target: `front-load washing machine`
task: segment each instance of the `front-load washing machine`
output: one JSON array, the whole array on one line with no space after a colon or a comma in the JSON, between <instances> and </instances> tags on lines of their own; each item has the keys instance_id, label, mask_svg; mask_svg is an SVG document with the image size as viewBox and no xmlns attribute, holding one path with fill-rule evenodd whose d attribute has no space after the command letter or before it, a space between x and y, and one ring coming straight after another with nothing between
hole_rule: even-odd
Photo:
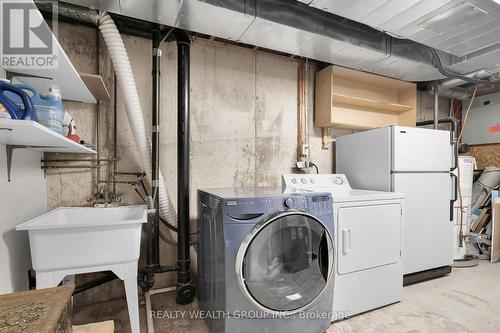
<instances>
[{"instance_id":1,"label":"front-load washing machine","mask_svg":"<svg viewBox=\"0 0 500 333\"><path fill-rule=\"evenodd\" d=\"M283 195L281 189L258 188L248 189L230 189L198 190L199 214L198 268L198 295L200 308L212 332L266 333L323 332L329 327L331 320L333 285L332 275L334 258L333 249L333 228L331 195L327 193L304 193Z\"/></svg>"},{"instance_id":2,"label":"front-load washing machine","mask_svg":"<svg viewBox=\"0 0 500 333\"><path fill-rule=\"evenodd\" d=\"M402 297L403 280L402 259L402 234L404 218L404 207L405 195L400 193L351 189L344 174L287 174L282 177L284 193L330 192L333 198L333 213L335 241L335 252L334 275L335 290L333 297L333 316L340 319L400 301Z\"/></svg>"}]
</instances>

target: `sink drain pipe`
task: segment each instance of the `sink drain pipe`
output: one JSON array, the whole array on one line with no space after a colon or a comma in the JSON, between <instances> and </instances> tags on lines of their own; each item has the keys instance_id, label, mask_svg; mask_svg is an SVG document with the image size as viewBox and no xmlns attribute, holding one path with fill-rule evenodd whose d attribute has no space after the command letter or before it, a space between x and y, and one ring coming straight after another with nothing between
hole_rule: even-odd
<instances>
[{"instance_id":1,"label":"sink drain pipe","mask_svg":"<svg viewBox=\"0 0 500 333\"><path fill-rule=\"evenodd\" d=\"M118 78L118 84L123 96L123 100L142 166L147 174L152 174L152 198L151 207L158 209L160 216L175 227L178 221L176 212L168 193L159 164L158 154L159 148L159 127L160 75L159 71L161 52L159 48L159 32L155 33L153 52L153 65L157 69L153 73L153 102L154 122L152 135L156 139L150 140L147 135L144 119L132 70L122 38L112 18L105 12L99 15L98 26L105 42ZM151 247L148 251L146 278L140 284L146 290L152 288L154 281L154 273L177 270L177 268L159 265L159 227L158 222L159 214L151 214L149 223ZM179 262L181 273L178 277L179 302L188 303L193 299L194 289L192 285L189 264L195 265L196 254L193 248L189 248L189 243L182 241L180 246L180 252ZM179 106L183 115L188 115L189 108L189 36L185 33L179 35L179 53L182 57L179 61L180 68L178 72L179 78ZM183 184L179 197L183 206L181 229L179 233L185 240L189 241L189 207L184 204L189 204L189 161L178 164L183 167L179 172L179 183ZM187 130L189 126L188 118L182 117L179 127L182 131L179 136L183 141L179 142L180 157L185 156L184 160L189 159L189 134ZM169 235L175 242L178 234L169 229ZM154 140L156 147L151 148Z\"/></svg>"},{"instance_id":2,"label":"sink drain pipe","mask_svg":"<svg viewBox=\"0 0 500 333\"><path fill-rule=\"evenodd\" d=\"M176 34L177 40L178 61L177 66L177 78L178 126L177 132L178 152L178 203L177 207L178 225L178 246L176 298L177 303L182 304L188 304L192 302L195 292L191 276L190 241L189 233L190 215L189 211L190 203L190 179L189 175L190 167L189 163L190 159L190 135L189 126L190 90L190 51L191 41L189 35L184 31L180 31Z\"/></svg>"},{"instance_id":3,"label":"sink drain pipe","mask_svg":"<svg viewBox=\"0 0 500 333\"><path fill-rule=\"evenodd\" d=\"M152 126L151 130L152 158L151 179L152 199L150 196L148 204L151 212L148 216L147 234L148 238L146 260L146 273L145 280L147 289L151 288L154 283L154 273L159 270L160 265L159 250L159 223L160 219L159 186L160 182L159 171L160 171L159 164L160 120L160 102L161 80L160 64L161 59L160 38L160 30L153 30L152 35Z\"/></svg>"}]
</instances>

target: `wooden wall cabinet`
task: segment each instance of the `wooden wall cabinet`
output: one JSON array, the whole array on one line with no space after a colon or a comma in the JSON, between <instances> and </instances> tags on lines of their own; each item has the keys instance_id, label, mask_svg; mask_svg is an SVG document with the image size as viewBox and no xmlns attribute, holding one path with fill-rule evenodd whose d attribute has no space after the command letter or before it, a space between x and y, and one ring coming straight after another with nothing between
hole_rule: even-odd
<instances>
[{"instance_id":1,"label":"wooden wall cabinet","mask_svg":"<svg viewBox=\"0 0 500 333\"><path fill-rule=\"evenodd\" d=\"M315 102L315 126L323 128L370 129L391 125L416 126L416 84L386 77L331 65L316 73Z\"/></svg>"}]
</instances>

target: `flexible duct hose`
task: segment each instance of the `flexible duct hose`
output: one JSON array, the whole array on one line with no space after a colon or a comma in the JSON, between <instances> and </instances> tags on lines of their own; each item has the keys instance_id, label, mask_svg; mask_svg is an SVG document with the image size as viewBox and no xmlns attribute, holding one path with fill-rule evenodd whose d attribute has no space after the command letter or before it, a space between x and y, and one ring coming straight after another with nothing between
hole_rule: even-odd
<instances>
[{"instance_id":1,"label":"flexible duct hose","mask_svg":"<svg viewBox=\"0 0 500 333\"><path fill-rule=\"evenodd\" d=\"M108 50L118 79L119 88L122 94L125 107L131 128L140 157L141 167L150 175L152 162L151 155L151 144L150 140L147 136L143 114L133 74L126 50L123 41L119 32L111 17L105 11L99 15L99 23L98 25ZM165 182L160 169L159 178L159 206L161 216L174 226L177 226L177 215L165 185ZM196 268L196 254L191 247L191 258L192 266ZM177 234L169 229L168 231L172 240L177 240Z\"/></svg>"}]
</instances>

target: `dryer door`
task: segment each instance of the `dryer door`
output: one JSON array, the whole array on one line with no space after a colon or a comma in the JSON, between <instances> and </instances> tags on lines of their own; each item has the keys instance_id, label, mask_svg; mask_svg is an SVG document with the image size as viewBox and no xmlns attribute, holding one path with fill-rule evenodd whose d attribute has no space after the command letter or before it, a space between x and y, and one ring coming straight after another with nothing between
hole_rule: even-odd
<instances>
[{"instance_id":1,"label":"dryer door","mask_svg":"<svg viewBox=\"0 0 500 333\"><path fill-rule=\"evenodd\" d=\"M259 308L267 312L282 315L288 315L300 311L317 299L328 284L333 265L333 248L331 236L324 224L314 216L300 212L289 211L276 214L258 223L246 237L239 248L236 260L236 269L240 287L246 296Z\"/></svg>"},{"instance_id":2,"label":"dryer door","mask_svg":"<svg viewBox=\"0 0 500 333\"><path fill-rule=\"evenodd\" d=\"M382 266L396 263L400 260L401 254L401 247L402 209L400 204L385 204L381 205L375 205L351 207L343 207L338 210L337 217L337 233L338 243L337 260L338 266L336 271L340 274L346 274Z\"/></svg>"}]
</instances>

